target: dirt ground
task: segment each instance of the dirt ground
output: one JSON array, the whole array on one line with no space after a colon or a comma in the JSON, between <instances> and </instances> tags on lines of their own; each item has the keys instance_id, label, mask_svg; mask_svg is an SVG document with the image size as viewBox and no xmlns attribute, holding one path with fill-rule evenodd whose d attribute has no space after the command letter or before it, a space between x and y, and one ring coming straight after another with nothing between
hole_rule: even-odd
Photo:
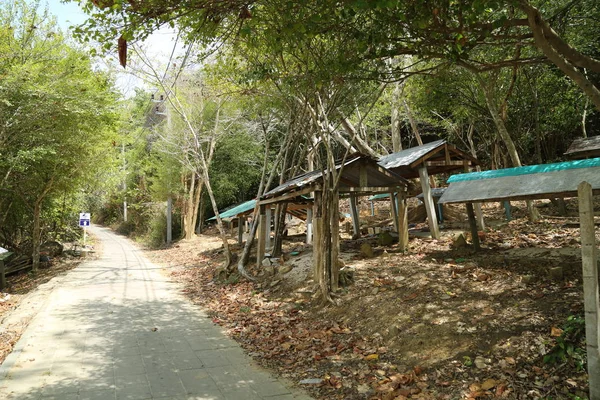
<instances>
[{"instance_id":1,"label":"dirt ground","mask_svg":"<svg viewBox=\"0 0 600 400\"><path fill-rule=\"evenodd\" d=\"M536 205L544 217L539 223L529 223L524 217L524 204L515 203L514 221L503 221L503 210L494 204L484 209L489 227L481 237L483 250L475 254L470 247L453 248L453 237L466 228L464 222L445 222L442 240L411 236L409 254L400 253L395 245L378 246L376 234L356 241L343 240L342 247L344 263L354 272L354 282L336 295L336 304L325 307L314 299L314 286L311 280L311 247L303 244L303 236L291 237L284 246L285 256L279 260L278 269L288 273L264 277L264 271L250 269L262 279L258 284L233 279L228 283L215 283L211 274L221 261L219 238L210 234L200 236L191 241L182 241L167 249L150 252L151 257L169 268L170 274L186 284L186 295L210 310L214 322L223 326L259 362L296 382L317 398L339 399L472 398L586 398L587 376L576 356L545 364L544 359L560 338L568 339L565 323L570 316L581 316L583 312L580 249L575 203L568 203L571 217L558 217L550 204L541 202ZM360 244L371 243L375 256L369 259L360 253Z\"/></svg>"}]
</instances>

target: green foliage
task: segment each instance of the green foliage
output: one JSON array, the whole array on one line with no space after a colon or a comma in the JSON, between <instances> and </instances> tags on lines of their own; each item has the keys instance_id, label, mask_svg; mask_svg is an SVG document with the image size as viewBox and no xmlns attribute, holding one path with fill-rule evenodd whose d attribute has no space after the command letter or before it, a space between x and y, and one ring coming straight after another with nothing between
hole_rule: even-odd
<instances>
[{"instance_id":1,"label":"green foliage","mask_svg":"<svg viewBox=\"0 0 600 400\"><path fill-rule=\"evenodd\" d=\"M114 106L117 102L110 78L104 73L94 70L87 54L69 44L51 16L39 10L36 2L16 0L0 5L0 73L0 122L0 163L0 208L3 212L0 242L19 249L37 235L32 231L36 220L40 221L41 234L55 238L68 238L73 236L68 226L75 223L76 214L85 209L82 193L86 186L98 186L98 171L109 171L111 162L106 152L114 131L116 117Z\"/></svg>"},{"instance_id":2,"label":"green foliage","mask_svg":"<svg viewBox=\"0 0 600 400\"><path fill-rule=\"evenodd\" d=\"M585 342L585 317L580 315L578 316L570 315L563 328L562 334L556 338L556 343L543 358L544 363L553 364L567 362L576 366L578 370L585 370L587 360Z\"/></svg>"}]
</instances>

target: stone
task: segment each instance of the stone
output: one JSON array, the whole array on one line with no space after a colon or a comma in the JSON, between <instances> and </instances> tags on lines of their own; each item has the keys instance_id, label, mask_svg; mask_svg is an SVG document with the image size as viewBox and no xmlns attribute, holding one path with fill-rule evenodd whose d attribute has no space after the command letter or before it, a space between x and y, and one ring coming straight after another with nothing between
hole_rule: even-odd
<instances>
[{"instance_id":1,"label":"stone","mask_svg":"<svg viewBox=\"0 0 600 400\"><path fill-rule=\"evenodd\" d=\"M369 243L365 242L361 244L360 248L360 252L363 256L368 258L372 258L374 255L372 247Z\"/></svg>"},{"instance_id":2,"label":"stone","mask_svg":"<svg viewBox=\"0 0 600 400\"><path fill-rule=\"evenodd\" d=\"M268 267L272 265L272 262L270 258L264 258L261 263L263 267Z\"/></svg>"},{"instance_id":3,"label":"stone","mask_svg":"<svg viewBox=\"0 0 600 400\"><path fill-rule=\"evenodd\" d=\"M378 235L378 244L381 246L388 246L394 243L394 239L390 233L386 231L387 232L383 232Z\"/></svg>"},{"instance_id":4,"label":"stone","mask_svg":"<svg viewBox=\"0 0 600 400\"><path fill-rule=\"evenodd\" d=\"M549 269L549 274L552 280L556 281L560 281L564 279L563 268L561 267L554 267Z\"/></svg>"},{"instance_id":5,"label":"stone","mask_svg":"<svg viewBox=\"0 0 600 400\"><path fill-rule=\"evenodd\" d=\"M452 239L452 247L457 248L463 248L467 246L466 238L465 238L464 234L460 233L461 234L456 234Z\"/></svg>"},{"instance_id":6,"label":"stone","mask_svg":"<svg viewBox=\"0 0 600 400\"><path fill-rule=\"evenodd\" d=\"M486 367L486 363L484 358L480 356L477 356L474 361L475 366L479 369L482 369Z\"/></svg>"},{"instance_id":7,"label":"stone","mask_svg":"<svg viewBox=\"0 0 600 400\"><path fill-rule=\"evenodd\" d=\"M275 268L272 266L267 266L263 268L265 275L270 276L275 275Z\"/></svg>"},{"instance_id":8,"label":"stone","mask_svg":"<svg viewBox=\"0 0 600 400\"><path fill-rule=\"evenodd\" d=\"M282 275L286 274L292 270L293 269L293 265L285 265L279 268L279 273Z\"/></svg>"},{"instance_id":9,"label":"stone","mask_svg":"<svg viewBox=\"0 0 600 400\"><path fill-rule=\"evenodd\" d=\"M521 282L525 284L529 284L533 282L534 280L534 276L532 275L523 275L521 278Z\"/></svg>"},{"instance_id":10,"label":"stone","mask_svg":"<svg viewBox=\"0 0 600 400\"><path fill-rule=\"evenodd\" d=\"M379 288L376 287L372 289L371 294L373 295L377 295L379 292Z\"/></svg>"},{"instance_id":11,"label":"stone","mask_svg":"<svg viewBox=\"0 0 600 400\"><path fill-rule=\"evenodd\" d=\"M304 379L299 382L300 384L313 385L318 385L322 383L323 381L322 379L318 378L307 378L309 379Z\"/></svg>"},{"instance_id":12,"label":"stone","mask_svg":"<svg viewBox=\"0 0 600 400\"><path fill-rule=\"evenodd\" d=\"M56 241L50 241L43 243L40 247L40 253L48 256L53 257L60 256L63 252L64 248L62 244Z\"/></svg>"}]
</instances>

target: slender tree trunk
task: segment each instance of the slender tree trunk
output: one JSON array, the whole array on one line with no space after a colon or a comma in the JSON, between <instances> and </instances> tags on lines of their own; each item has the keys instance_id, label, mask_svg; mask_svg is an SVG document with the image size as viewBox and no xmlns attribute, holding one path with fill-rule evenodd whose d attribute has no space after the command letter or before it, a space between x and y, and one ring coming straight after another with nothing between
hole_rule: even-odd
<instances>
[{"instance_id":1,"label":"slender tree trunk","mask_svg":"<svg viewBox=\"0 0 600 400\"><path fill-rule=\"evenodd\" d=\"M190 179L186 197L185 201L184 216L184 229L185 239L189 240L193 238L194 230L193 220L196 180L197 178L195 173L192 173Z\"/></svg>"},{"instance_id":2,"label":"slender tree trunk","mask_svg":"<svg viewBox=\"0 0 600 400\"><path fill-rule=\"evenodd\" d=\"M404 100L403 98L403 102L412 131L416 139L419 146L423 146L423 142L419 132L417 123L413 115L408 103L405 98Z\"/></svg>"},{"instance_id":3,"label":"slender tree trunk","mask_svg":"<svg viewBox=\"0 0 600 400\"><path fill-rule=\"evenodd\" d=\"M402 84L397 81L394 85L394 89L392 94L391 111L391 133L393 152L398 152L402 150L401 137L401 125L400 110L401 102L400 100L402 92Z\"/></svg>"},{"instance_id":4,"label":"slender tree trunk","mask_svg":"<svg viewBox=\"0 0 600 400\"><path fill-rule=\"evenodd\" d=\"M33 215L33 221L32 244L32 256L33 264L32 269L34 273L38 271L40 263L40 257L41 235L41 204L42 200L38 199L34 204Z\"/></svg>"}]
</instances>

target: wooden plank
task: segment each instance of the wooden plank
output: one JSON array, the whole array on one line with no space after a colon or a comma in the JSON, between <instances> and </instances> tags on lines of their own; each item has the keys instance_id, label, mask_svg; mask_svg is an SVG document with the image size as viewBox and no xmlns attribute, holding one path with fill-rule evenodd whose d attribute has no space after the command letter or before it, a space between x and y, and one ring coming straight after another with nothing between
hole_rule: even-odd
<instances>
[{"instance_id":1,"label":"wooden plank","mask_svg":"<svg viewBox=\"0 0 600 400\"><path fill-rule=\"evenodd\" d=\"M467 213L471 232L472 240L473 245L476 252L481 250L480 245L477 226L473 205L472 203L466 203Z\"/></svg>"},{"instance_id":2,"label":"wooden plank","mask_svg":"<svg viewBox=\"0 0 600 400\"><path fill-rule=\"evenodd\" d=\"M312 244L313 240L313 208L311 205L311 207L307 209L306 226L306 244Z\"/></svg>"},{"instance_id":3,"label":"wooden plank","mask_svg":"<svg viewBox=\"0 0 600 400\"><path fill-rule=\"evenodd\" d=\"M288 192L284 194L271 198L263 199L258 202L262 205L265 204L271 204L284 201L290 199L312 192L316 190L320 190L320 185L310 185L304 188L294 191Z\"/></svg>"},{"instance_id":4,"label":"wooden plank","mask_svg":"<svg viewBox=\"0 0 600 400\"><path fill-rule=\"evenodd\" d=\"M359 183L360 187L367 187L368 185L368 175L366 166L362 163L359 166Z\"/></svg>"},{"instance_id":5,"label":"wooden plank","mask_svg":"<svg viewBox=\"0 0 600 400\"><path fill-rule=\"evenodd\" d=\"M423 194L423 201L425 205L431 236L435 239L440 239L440 234L439 227L437 221L437 217L431 192L431 188L429 184L429 179L426 167L422 167L419 169L419 173Z\"/></svg>"},{"instance_id":6,"label":"wooden plank","mask_svg":"<svg viewBox=\"0 0 600 400\"><path fill-rule=\"evenodd\" d=\"M265 217L266 215L265 234L265 248L267 249L271 249L272 245L271 244L271 235L272 215L272 211L271 207L267 207L266 210Z\"/></svg>"},{"instance_id":7,"label":"wooden plank","mask_svg":"<svg viewBox=\"0 0 600 400\"><path fill-rule=\"evenodd\" d=\"M448 147L448 146L447 142L444 147L444 152L446 165L450 165L451 161L450 154Z\"/></svg>"},{"instance_id":8,"label":"wooden plank","mask_svg":"<svg viewBox=\"0 0 600 400\"><path fill-rule=\"evenodd\" d=\"M360 187L340 188L339 193L359 193L363 194L372 193L388 193L394 191L401 191L405 189L401 186L392 187L388 186L389 187Z\"/></svg>"},{"instance_id":9,"label":"wooden plank","mask_svg":"<svg viewBox=\"0 0 600 400\"><path fill-rule=\"evenodd\" d=\"M600 320L598 315L600 310L597 257L597 246L595 237L594 214L592 191L591 185L586 182L581 182L578 187L580 226L583 278L584 302L586 334L586 345L588 366L589 388L590 399L600 399L600 358L599 354L600 346Z\"/></svg>"}]
</instances>

